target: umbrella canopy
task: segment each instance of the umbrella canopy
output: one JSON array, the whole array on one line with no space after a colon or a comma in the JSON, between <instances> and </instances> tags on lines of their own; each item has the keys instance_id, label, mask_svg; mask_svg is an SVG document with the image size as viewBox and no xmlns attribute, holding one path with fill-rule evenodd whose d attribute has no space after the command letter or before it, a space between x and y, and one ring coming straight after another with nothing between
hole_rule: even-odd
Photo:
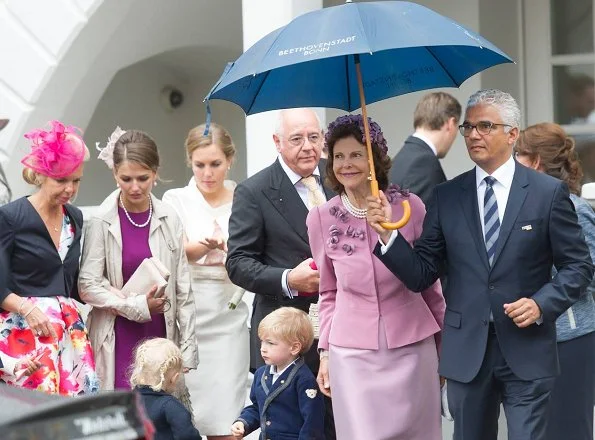
<instances>
[{"instance_id":1,"label":"umbrella canopy","mask_svg":"<svg viewBox=\"0 0 595 440\"><path fill-rule=\"evenodd\" d=\"M356 63L359 57L366 104L407 93L439 87L458 87L469 77L492 66L513 61L509 57L488 41L454 21L418 4L401 1L380 1L382 2L348 3L307 13L296 18L287 25L272 32L257 42L233 63L228 64L222 76L205 99L221 99L236 103L248 115L270 110L297 107L326 107L352 111L361 107L356 70Z\"/></svg>"}]
</instances>

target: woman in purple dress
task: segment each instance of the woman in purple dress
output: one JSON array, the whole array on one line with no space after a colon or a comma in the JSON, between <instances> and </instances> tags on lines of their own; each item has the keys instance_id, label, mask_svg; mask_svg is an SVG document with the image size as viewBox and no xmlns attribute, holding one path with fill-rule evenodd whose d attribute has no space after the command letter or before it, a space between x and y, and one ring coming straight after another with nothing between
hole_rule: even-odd
<instances>
[{"instance_id":1,"label":"woman in purple dress","mask_svg":"<svg viewBox=\"0 0 595 440\"><path fill-rule=\"evenodd\" d=\"M102 390L130 389L128 377L133 351L140 341L154 337L168 338L178 345L182 351L185 370L197 368L198 354L194 332L195 310L193 297L190 293L190 281L184 245L183 226L175 212L150 193L156 182L159 165L159 156L155 142L145 133L135 130L122 131L118 127L99 156L113 170L118 189L108 196L91 219L86 229L79 282L81 298L94 307L89 315L88 325ZM169 281L163 296L156 295L156 287L147 292L124 293L120 291L144 259L156 257L170 272Z\"/></svg>"}]
</instances>

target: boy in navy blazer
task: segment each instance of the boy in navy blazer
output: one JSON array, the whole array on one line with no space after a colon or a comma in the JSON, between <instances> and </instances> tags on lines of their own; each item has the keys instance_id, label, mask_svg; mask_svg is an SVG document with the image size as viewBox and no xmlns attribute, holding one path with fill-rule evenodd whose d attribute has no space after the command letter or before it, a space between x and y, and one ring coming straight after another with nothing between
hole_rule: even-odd
<instances>
[{"instance_id":1,"label":"boy in navy blazer","mask_svg":"<svg viewBox=\"0 0 595 440\"><path fill-rule=\"evenodd\" d=\"M308 351L314 341L313 328L306 313L293 307L282 307L267 315L261 322L258 328L258 334L261 341L261 354L266 365L259 368L255 373L250 395L252 404L245 408L231 428L234 437L240 439L259 428L261 429L260 439L281 440L289 439L310 440L324 440L324 402L312 373L304 363L302 355Z\"/></svg>"}]
</instances>

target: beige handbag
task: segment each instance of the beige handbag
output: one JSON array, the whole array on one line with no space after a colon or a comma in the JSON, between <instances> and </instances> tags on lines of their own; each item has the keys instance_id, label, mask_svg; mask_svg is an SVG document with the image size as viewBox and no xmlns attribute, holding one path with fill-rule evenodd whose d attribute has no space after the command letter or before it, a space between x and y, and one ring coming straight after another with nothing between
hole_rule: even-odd
<instances>
[{"instance_id":1,"label":"beige handbag","mask_svg":"<svg viewBox=\"0 0 595 440\"><path fill-rule=\"evenodd\" d=\"M155 257L143 259L142 262L121 290L121 292L128 296L145 295L157 284L157 291L154 298L159 298L163 295L168 284L170 273L168 269Z\"/></svg>"}]
</instances>

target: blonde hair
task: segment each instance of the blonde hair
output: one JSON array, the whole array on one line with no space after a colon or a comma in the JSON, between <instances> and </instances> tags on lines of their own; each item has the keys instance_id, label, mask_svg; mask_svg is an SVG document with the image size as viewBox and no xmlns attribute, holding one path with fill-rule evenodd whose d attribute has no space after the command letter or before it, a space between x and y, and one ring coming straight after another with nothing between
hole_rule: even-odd
<instances>
[{"instance_id":1,"label":"blonde hair","mask_svg":"<svg viewBox=\"0 0 595 440\"><path fill-rule=\"evenodd\" d=\"M297 342L301 343L301 349L300 354L307 352L313 344L314 338L314 331L308 315L303 311L293 307L281 307L266 316L260 323L258 329L258 335L260 339L264 339L267 335L278 338L290 344Z\"/></svg>"},{"instance_id":2,"label":"blonde hair","mask_svg":"<svg viewBox=\"0 0 595 440\"><path fill-rule=\"evenodd\" d=\"M236 151L235 146L229 132L223 127L216 123L211 123L209 131L206 135L204 133L206 124L202 124L190 130L186 139L185 144L187 164L191 167L191 160L193 152L197 149L208 147L211 145L217 145L228 160L234 158Z\"/></svg>"},{"instance_id":3,"label":"blonde hair","mask_svg":"<svg viewBox=\"0 0 595 440\"><path fill-rule=\"evenodd\" d=\"M182 353L178 347L170 340L163 338L154 338L143 341L135 350L133 366L130 376L130 383L132 387L139 386L148 386L155 391L162 391L168 380L173 374L181 372L183 367Z\"/></svg>"}]
</instances>

